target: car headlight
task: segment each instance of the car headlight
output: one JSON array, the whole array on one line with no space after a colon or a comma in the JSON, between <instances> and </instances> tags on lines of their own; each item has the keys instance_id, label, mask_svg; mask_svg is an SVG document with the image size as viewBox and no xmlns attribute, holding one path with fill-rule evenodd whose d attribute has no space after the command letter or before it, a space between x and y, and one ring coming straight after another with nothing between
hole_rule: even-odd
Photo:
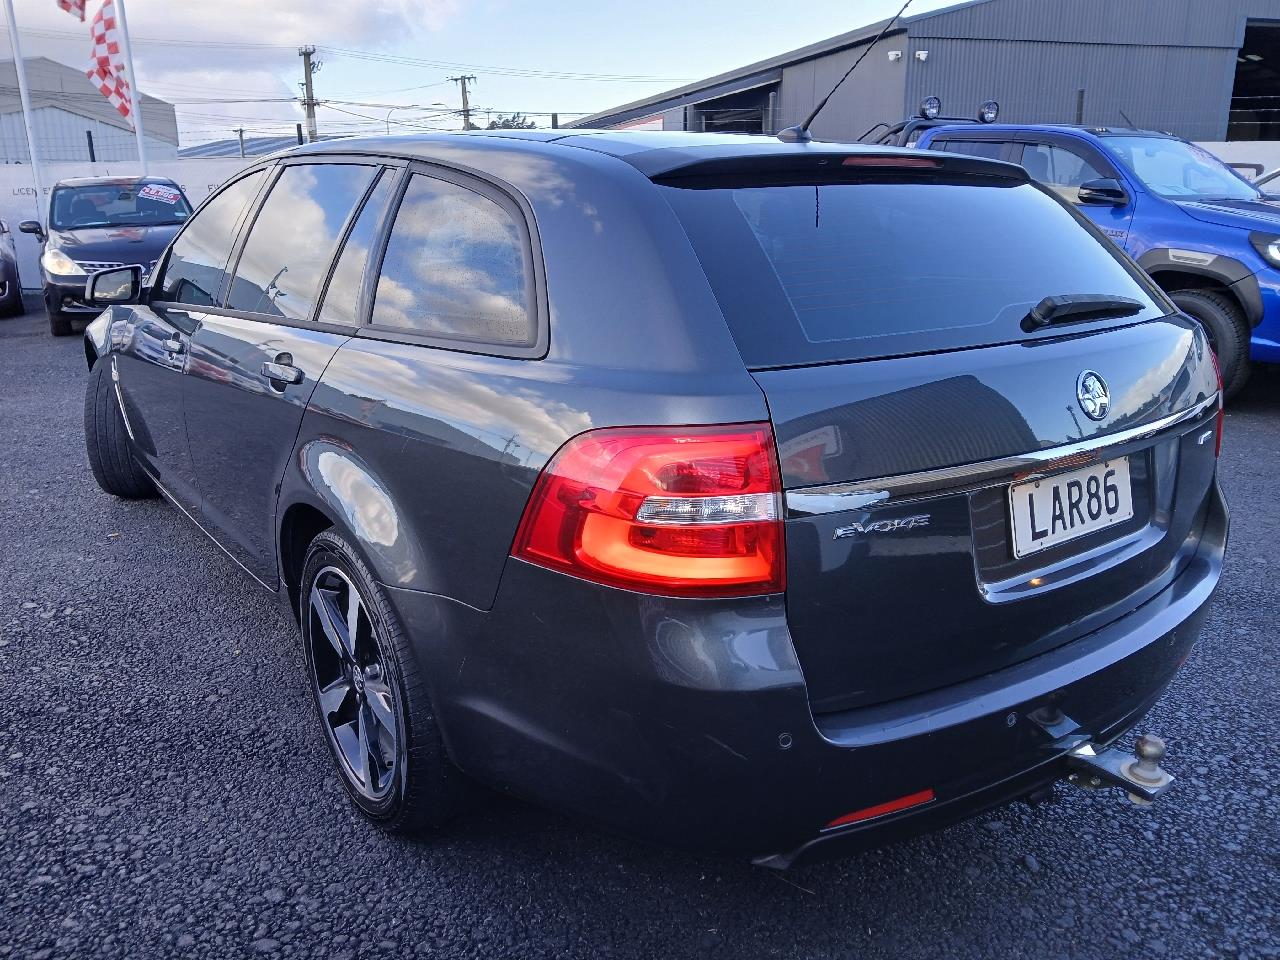
<instances>
[{"instance_id":1,"label":"car headlight","mask_svg":"<svg viewBox=\"0 0 1280 960\"><path fill-rule=\"evenodd\" d=\"M55 248L48 248L41 257L41 264L48 273L58 276L81 276L86 274L85 270L77 263L60 250Z\"/></svg>"},{"instance_id":2,"label":"car headlight","mask_svg":"<svg viewBox=\"0 0 1280 960\"><path fill-rule=\"evenodd\" d=\"M1255 232L1250 235L1250 242L1264 260L1274 267L1280 267L1280 236L1265 233Z\"/></svg>"}]
</instances>

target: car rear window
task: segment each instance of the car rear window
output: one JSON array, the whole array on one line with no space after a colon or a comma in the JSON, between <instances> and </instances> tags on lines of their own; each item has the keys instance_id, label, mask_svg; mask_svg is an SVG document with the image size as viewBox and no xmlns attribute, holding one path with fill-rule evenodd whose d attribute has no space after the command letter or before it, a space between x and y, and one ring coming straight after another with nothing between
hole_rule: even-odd
<instances>
[{"instance_id":1,"label":"car rear window","mask_svg":"<svg viewBox=\"0 0 1280 960\"><path fill-rule=\"evenodd\" d=\"M887 182L715 187L661 186L685 227L747 365L756 368L861 359L1010 342L1059 332L1024 334L1020 321L1043 297L1070 294L1100 294L1138 299L1146 306L1138 316L1073 324L1072 332L1161 316L1163 310L1135 269L1124 264L1115 250L1086 230L1066 208L1035 185L896 180Z\"/></svg>"}]
</instances>

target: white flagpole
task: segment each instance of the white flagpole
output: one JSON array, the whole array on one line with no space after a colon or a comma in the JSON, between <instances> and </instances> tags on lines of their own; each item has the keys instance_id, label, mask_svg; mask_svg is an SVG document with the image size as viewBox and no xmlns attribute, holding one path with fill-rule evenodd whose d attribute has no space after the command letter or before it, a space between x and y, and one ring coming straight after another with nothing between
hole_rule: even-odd
<instances>
[{"instance_id":1,"label":"white flagpole","mask_svg":"<svg viewBox=\"0 0 1280 960\"><path fill-rule=\"evenodd\" d=\"M29 148L30 162L35 191L36 219L43 224L45 217L42 183L33 127L33 117L25 71L25 65L14 13L13 0L4 0L5 10L21 103L25 130Z\"/></svg>"},{"instance_id":2,"label":"white flagpole","mask_svg":"<svg viewBox=\"0 0 1280 960\"><path fill-rule=\"evenodd\" d=\"M148 172L142 116L142 95L137 80L132 58L131 44L129 40L125 6L125 0L114 0L114 4L127 74L126 78L130 87L132 102L131 116L133 121L142 176L146 176ZM12 0L5 0L11 4Z\"/></svg>"}]
</instances>

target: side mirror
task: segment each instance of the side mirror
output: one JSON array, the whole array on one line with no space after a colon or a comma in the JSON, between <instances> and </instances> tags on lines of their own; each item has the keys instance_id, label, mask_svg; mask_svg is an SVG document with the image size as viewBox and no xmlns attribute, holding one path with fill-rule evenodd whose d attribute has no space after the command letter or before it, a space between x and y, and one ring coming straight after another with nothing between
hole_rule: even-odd
<instances>
[{"instance_id":1,"label":"side mirror","mask_svg":"<svg viewBox=\"0 0 1280 960\"><path fill-rule=\"evenodd\" d=\"M123 267L105 270L92 274L86 282L86 302L93 306L105 307L117 304L138 303L142 288L142 268L138 264Z\"/></svg>"},{"instance_id":2,"label":"side mirror","mask_svg":"<svg viewBox=\"0 0 1280 960\"><path fill-rule=\"evenodd\" d=\"M1129 204L1129 196L1123 185L1115 178L1099 178L1085 182L1078 187L1078 199L1081 204L1124 206Z\"/></svg>"},{"instance_id":3,"label":"side mirror","mask_svg":"<svg viewBox=\"0 0 1280 960\"><path fill-rule=\"evenodd\" d=\"M20 232L34 235L43 242L46 238L45 232L39 221L30 220L20 221L19 228Z\"/></svg>"}]
</instances>

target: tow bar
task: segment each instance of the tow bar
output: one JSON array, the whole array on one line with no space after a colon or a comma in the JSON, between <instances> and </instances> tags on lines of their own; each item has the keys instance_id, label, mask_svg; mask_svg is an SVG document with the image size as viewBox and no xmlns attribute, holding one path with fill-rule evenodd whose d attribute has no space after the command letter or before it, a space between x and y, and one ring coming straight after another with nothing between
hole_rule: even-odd
<instances>
[{"instance_id":1,"label":"tow bar","mask_svg":"<svg viewBox=\"0 0 1280 960\"><path fill-rule=\"evenodd\" d=\"M1126 790L1129 800L1138 805L1149 805L1172 784L1174 777L1159 765L1166 752L1164 741L1154 734L1144 734L1137 737L1132 756L1115 747L1107 747L1098 752L1092 743L1085 741L1067 752L1067 762L1072 771L1067 778L1069 782L1088 789L1112 786Z\"/></svg>"},{"instance_id":2,"label":"tow bar","mask_svg":"<svg viewBox=\"0 0 1280 960\"><path fill-rule=\"evenodd\" d=\"M1080 728L1075 722L1054 707L1048 707L1031 713L1030 718L1048 734L1068 746L1065 757L1070 772L1065 778L1069 783L1087 789L1115 787L1125 790L1130 801L1139 805L1149 805L1172 784L1174 777L1159 765L1166 755L1166 747L1162 738L1153 734L1142 734L1137 738L1131 755L1117 746L1099 747L1082 734L1074 732Z\"/></svg>"}]
</instances>

